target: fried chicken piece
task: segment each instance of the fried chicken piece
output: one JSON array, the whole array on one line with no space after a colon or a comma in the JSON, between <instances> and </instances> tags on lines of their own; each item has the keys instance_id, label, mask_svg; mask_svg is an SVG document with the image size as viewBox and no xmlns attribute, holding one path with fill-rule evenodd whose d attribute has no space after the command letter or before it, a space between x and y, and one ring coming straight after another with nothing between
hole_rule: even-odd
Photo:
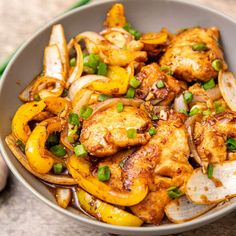
<instances>
[{"instance_id":1,"label":"fried chicken piece","mask_svg":"<svg viewBox=\"0 0 236 236\"><path fill-rule=\"evenodd\" d=\"M157 134L151 138L151 140L144 146L140 148L129 157L124 166L124 177L126 189L132 183L132 179L138 176L146 180L150 191L146 198L140 203L131 207L132 212L146 222L146 223L159 224L164 216L164 208L171 199L167 196L167 189L172 186L182 187L184 192L184 184L193 170L191 166L188 162L188 157L190 153L187 133L184 124L184 119L182 114L178 113L169 112L169 116L167 121L160 120L158 123Z\"/></svg>"},{"instance_id":2,"label":"fried chicken piece","mask_svg":"<svg viewBox=\"0 0 236 236\"><path fill-rule=\"evenodd\" d=\"M222 112L224 113L217 114L203 118L203 120L196 123L194 129L194 134L193 136L195 145L197 149L198 154L201 159L202 165L206 169L209 163L221 163L227 159L227 148L225 144L227 137L236 137L236 112Z\"/></svg>"},{"instance_id":3,"label":"fried chicken piece","mask_svg":"<svg viewBox=\"0 0 236 236\"><path fill-rule=\"evenodd\" d=\"M224 61L223 54L219 46L218 39L219 41L219 31L216 27L208 28L196 28L198 27L185 30L176 35L173 39L166 51L164 55L160 58L160 66L169 66L170 70L174 73L174 76L180 79L190 82L198 80L201 81L207 81L212 78L216 78L218 74L218 71L215 71L212 65L213 60L218 59L222 61L224 69L228 68ZM202 44L207 47L203 50L193 50L193 45L198 45Z\"/></svg>"},{"instance_id":4,"label":"fried chicken piece","mask_svg":"<svg viewBox=\"0 0 236 236\"><path fill-rule=\"evenodd\" d=\"M124 106L124 110L118 114L118 112L115 104L113 106L104 110L98 112L93 115L83 122L83 124L80 138L80 142L84 144L89 154L93 156L102 157L113 155L117 152L122 148L138 145L145 145L150 138L150 136L147 131L150 126L151 128L151 121L147 113L139 108L134 107L130 106ZM135 138L129 138L127 134L128 129L134 129L138 132Z\"/></svg>"},{"instance_id":5,"label":"fried chicken piece","mask_svg":"<svg viewBox=\"0 0 236 236\"><path fill-rule=\"evenodd\" d=\"M168 105L174 99L176 95L183 91L186 87L184 83L180 81L177 80L171 76L166 74L165 72L161 71L160 67L155 63L153 63L146 66L142 67L141 71L136 75L136 77L140 82L141 80L141 86L137 89L136 90L136 96L139 98L144 99L147 101L151 101L152 105ZM162 81L164 82L164 86L162 88L158 88L156 85L157 81Z\"/></svg>"}]
</instances>

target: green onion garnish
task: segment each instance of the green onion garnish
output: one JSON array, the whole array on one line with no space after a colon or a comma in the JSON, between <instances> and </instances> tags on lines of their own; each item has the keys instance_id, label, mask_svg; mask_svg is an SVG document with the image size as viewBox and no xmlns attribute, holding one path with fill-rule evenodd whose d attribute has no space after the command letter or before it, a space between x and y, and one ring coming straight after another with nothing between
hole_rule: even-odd
<instances>
[{"instance_id":1,"label":"green onion garnish","mask_svg":"<svg viewBox=\"0 0 236 236\"><path fill-rule=\"evenodd\" d=\"M25 145L19 138L16 142L16 144L23 153L25 153Z\"/></svg>"},{"instance_id":2,"label":"green onion garnish","mask_svg":"<svg viewBox=\"0 0 236 236\"><path fill-rule=\"evenodd\" d=\"M141 33L133 28L131 25L132 24L126 23L124 27L123 28L135 37L135 40L139 40L141 37Z\"/></svg>"},{"instance_id":3,"label":"green onion garnish","mask_svg":"<svg viewBox=\"0 0 236 236\"><path fill-rule=\"evenodd\" d=\"M107 100L108 99L112 98L112 96L111 95L101 94L100 94L98 98L99 103L100 102L103 102Z\"/></svg>"},{"instance_id":4,"label":"green onion garnish","mask_svg":"<svg viewBox=\"0 0 236 236\"><path fill-rule=\"evenodd\" d=\"M55 164L53 166L53 170L55 174L60 174L63 170L63 165L60 163Z\"/></svg>"},{"instance_id":5,"label":"green onion garnish","mask_svg":"<svg viewBox=\"0 0 236 236\"><path fill-rule=\"evenodd\" d=\"M189 103L193 100L193 96L192 92L188 91L185 91L183 95L185 103L188 104Z\"/></svg>"},{"instance_id":6,"label":"green onion garnish","mask_svg":"<svg viewBox=\"0 0 236 236\"><path fill-rule=\"evenodd\" d=\"M215 87L215 82L213 78L208 81L204 83L203 83L202 87L206 90L210 89Z\"/></svg>"},{"instance_id":7,"label":"green onion garnish","mask_svg":"<svg viewBox=\"0 0 236 236\"><path fill-rule=\"evenodd\" d=\"M169 66L162 66L161 65L160 70L164 72L168 75L173 75L173 73L170 68Z\"/></svg>"},{"instance_id":8,"label":"green onion garnish","mask_svg":"<svg viewBox=\"0 0 236 236\"><path fill-rule=\"evenodd\" d=\"M34 97L34 101L40 101L41 99L39 95L40 94L36 94Z\"/></svg>"},{"instance_id":9,"label":"green onion garnish","mask_svg":"<svg viewBox=\"0 0 236 236\"><path fill-rule=\"evenodd\" d=\"M218 101L215 101L214 103L214 107L217 114L225 111L225 109L222 103Z\"/></svg>"},{"instance_id":10,"label":"green onion garnish","mask_svg":"<svg viewBox=\"0 0 236 236\"><path fill-rule=\"evenodd\" d=\"M100 168L99 167L97 174L98 180L100 181L104 181L102 182L107 181L110 179L110 173L111 175L110 168L108 166L104 166Z\"/></svg>"},{"instance_id":11,"label":"green onion garnish","mask_svg":"<svg viewBox=\"0 0 236 236\"><path fill-rule=\"evenodd\" d=\"M55 155L59 157L62 157L66 155L66 151L64 147L65 146L60 145L62 144L57 144L59 145L52 146L50 149L51 152Z\"/></svg>"},{"instance_id":12,"label":"green onion garnish","mask_svg":"<svg viewBox=\"0 0 236 236\"><path fill-rule=\"evenodd\" d=\"M124 106L122 102L118 102L116 106L117 110L118 113L122 112L124 110Z\"/></svg>"},{"instance_id":13,"label":"green onion garnish","mask_svg":"<svg viewBox=\"0 0 236 236\"><path fill-rule=\"evenodd\" d=\"M211 112L208 108L208 110L205 110L202 112L203 116L207 116L211 114Z\"/></svg>"},{"instance_id":14,"label":"green onion garnish","mask_svg":"<svg viewBox=\"0 0 236 236\"><path fill-rule=\"evenodd\" d=\"M148 131L151 136L155 135L157 132L155 128L156 127L151 127Z\"/></svg>"},{"instance_id":15,"label":"green onion garnish","mask_svg":"<svg viewBox=\"0 0 236 236\"><path fill-rule=\"evenodd\" d=\"M89 55L85 55L83 59L83 62L84 66L90 67L91 68L95 70L96 72L100 62L99 57L100 56L93 54L87 54Z\"/></svg>"},{"instance_id":16,"label":"green onion garnish","mask_svg":"<svg viewBox=\"0 0 236 236\"><path fill-rule=\"evenodd\" d=\"M182 113L187 116L189 115L187 110L183 109L180 109L178 112Z\"/></svg>"},{"instance_id":17,"label":"green onion garnish","mask_svg":"<svg viewBox=\"0 0 236 236\"><path fill-rule=\"evenodd\" d=\"M127 137L131 139L132 139L136 138L137 134L137 133L136 129L132 128L131 128L127 130Z\"/></svg>"},{"instance_id":18,"label":"green onion garnish","mask_svg":"<svg viewBox=\"0 0 236 236\"><path fill-rule=\"evenodd\" d=\"M75 156L76 155L78 157L86 157L87 156L87 152L85 146L82 144L80 144L74 147Z\"/></svg>"},{"instance_id":19,"label":"green onion garnish","mask_svg":"<svg viewBox=\"0 0 236 236\"><path fill-rule=\"evenodd\" d=\"M179 189L178 187L171 187L167 189L167 193L169 197L175 199L181 197L183 194Z\"/></svg>"},{"instance_id":20,"label":"green onion garnish","mask_svg":"<svg viewBox=\"0 0 236 236\"><path fill-rule=\"evenodd\" d=\"M141 82L141 80L140 82L137 78L136 80L136 77L132 77L130 80L129 84L134 88L136 88L140 86Z\"/></svg>"},{"instance_id":21,"label":"green onion garnish","mask_svg":"<svg viewBox=\"0 0 236 236\"><path fill-rule=\"evenodd\" d=\"M197 107L192 107L192 108L189 113L189 116L191 116L195 115L200 112L200 109Z\"/></svg>"},{"instance_id":22,"label":"green onion garnish","mask_svg":"<svg viewBox=\"0 0 236 236\"><path fill-rule=\"evenodd\" d=\"M154 113L151 117L152 120L155 121L159 119L159 117L155 114Z\"/></svg>"},{"instance_id":23,"label":"green onion garnish","mask_svg":"<svg viewBox=\"0 0 236 236\"><path fill-rule=\"evenodd\" d=\"M77 113L72 113L72 111L69 115L69 124L73 125L77 125L78 127L79 123L79 117Z\"/></svg>"},{"instance_id":24,"label":"green onion garnish","mask_svg":"<svg viewBox=\"0 0 236 236\"><path fill-rule=\"evenodd\" d=\"M161 80L157 80L156 85L156 87L160 89L161 88L165 87L165 85L163 81Z\"/></svg>"},{"instance_id":25,"label":"green onion garnish","mask_svg":"<svg viewBox=\"0 0 236 236\"><path fill-rule=\"evenodd\" d=\"M223 64L221 60L219 59L214 59L216 60L212 61L212 66L215 71L219 71L223 68Z\"/></svg>"},{"instance_id":26,"label":"green onion garnish","mask_svg":"<svg viewBox=\"0 0 236 236\"><path fill-rule=\"evenodd\" d=\"M90 107L85 105L80 109L80 116L84 119L85 119L89 118L93 111L94 110Z\"/></svg>"},{"instance_id":27,"label":"green onion garnish","mask_svg":"<svg viewBox=\"0 0 236 236\"><path fill-rule=\"evenodd\" d=\"M69 62L70 66L71 67L75 67L76 63L76 58L72 57L74 58L71 58Z\"/></svg>"},{"instance_id":28,"label":"green onion garnish","mask_svg":"<svg viewBox=\"0 0 236 236\"><path fill-rule=\"evenodd\" d=\"M207 45L204 43L200 43L192 45L192 50L195 51L207 51L208 49Z\"/></svg>"},{"instance_id":29,"label":"green onion garnish","mask_svg":"<svg viewBox=\"0 0 236 236\"><path fill-rule=\"evenodd\" d=\"M214 170L213 164L210 163L208 166L207 171L208 178L212 178L213 176L213 168Z\"/></svg>"},{"instance_id":30,"label":"green onion garnish","mask_svg":"<svg viewBox=\"0 0 236 236\"><path fill-rule=\"evenodd\" d=\"M131 87L130 87L127 92L125 96L125 98L134 98L135 94L135 89Z\"/></svg>"},{"instance_id":31,"label":"green onion garnish","mask_svg":"<svg viewBox=\"0 0 236 236\"><path fill-rule=\"evenodd\" d=\"M48 147L54 146L58 144L59 144L59 140L58 136L54 133L55 134L50 134L47 139L46 144Z\"/></svg>"},{"instance_id":32,"label":"green onion garnish","mask_svg":"<svg viewBox=\"0 0 236 236\"><path fill-rule=\"evenodd\" d=\"M236 140L232 138L228 138L226 142L227 148L229 151L233 151L236 150Z\"/></svg>"},{"instance_id":33,"label":"green onion garnish","mask_svg":"<svg viewBox=\"0 0 236 236\"><path fill-rule=\"evenodd\" d=\"M101 62L100 62L97 69L97 74L100 75L106 76L107 74L107 65L105 63Z\"/></svg>"}]
</instances>

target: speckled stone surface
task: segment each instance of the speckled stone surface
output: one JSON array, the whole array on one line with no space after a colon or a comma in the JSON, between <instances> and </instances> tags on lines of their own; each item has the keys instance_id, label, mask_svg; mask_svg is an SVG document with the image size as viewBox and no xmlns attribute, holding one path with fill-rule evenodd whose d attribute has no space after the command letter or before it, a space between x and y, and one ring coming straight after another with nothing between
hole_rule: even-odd
<instances>
[{"instance_id":1,"label":"speckled stone surface","mask_svg":"<svg viewBox=\"0 0 236 236\"><path fill-rule=\"evenodd\" d=\"M39 200L11 175L6 189L0 195L0 236L39 236L43 235L52 236L66 236L70 235L97 236L105 236L105 234L82 228L78 225L76 221L68 218L56 212L44 204ZM39 27L47 21L62 12L72 4L75 0L0 0L0 61L10 53L28 37ZM236 211L211 224L202 227L198 229L180 234L182 236L197 236L201 235L208 236L236 236ZM236 14L236 0L191 0L194 2L202 4L222 11L234 17Z\"/></svg>"}]
</instances>

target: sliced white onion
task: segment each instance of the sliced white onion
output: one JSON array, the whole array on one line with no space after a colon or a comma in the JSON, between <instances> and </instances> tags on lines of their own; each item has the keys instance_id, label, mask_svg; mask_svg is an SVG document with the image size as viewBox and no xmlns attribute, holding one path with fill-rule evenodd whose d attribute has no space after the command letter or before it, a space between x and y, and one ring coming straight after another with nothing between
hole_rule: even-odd
<instances>
[{"instance_id":1,"label":"sliced white onion","mask_svg":"<svg viewBox=\"0 0 236 236\"><path fill-rule=\"evenodd\" d=\"M104 37L99 34L95 32L90 31L86 31L81 33L75 37L76 42L80 41L82 39L88 39L92 41L93 43L98 44L105 40Z\"/></svg>"},{"instance_id":2,"label":"sliced white onion","mask_svg":"<svg viewBox=\"0 0 236 236\"><path fill-rule=\"evenodd\" d=\"M104 82L110 79L104 76L98 75L85 75L74 81L71 86L70 86L68 95L71 100L73 100L76 94L83 88L85 88L91 84L92 82L97 81L102 81Z\"/></svg>"},{"instance_id":3,"label":"sliced white onion","mask_svg":"<svg viewBox=\"0 0 236 236\"><path fill-rule=\"evenodd\" d=\"M184 97L182 93L176 97L174 101L174 109L176 112L180 112L184 110L187 111L188 109L188 107L184 100Z\"/></svg>"},{"instance_id":4,"label":"sliced white onion","mask_svg":"<svg viewBox=\"0 0 236 236\"><path fill-rule=\"evenodd\" d=\"M165 208L165 212L169 220L174 223L180 223L188 221L193 219L207 212L216 206L215 204L207 204L209 205L203 204L195 204L189 201L186 197L187 196L184 196L180 198L172 201L168 204L167 204Z\"/></svg>"},{"instance_id":5,"label":"sliced white onion","mask_svg":"<svg viewBox=\"0 0 236 236\"><path fill-rule=\"evenodd\" d=\"M55 194L56 200L59 206L63 208L67 208L67 207L69 204L72 198L72 194L71 189L67 188L56 188L55 190Z\"/></svg>"},{"instance_id":6,"label":"sliced white onion","mask_svg":"<svg viewBox=\"0 0 236 236\"><path fill-rule=\"evenodd\" d=\"M124 34L130 37L132 41L134 39L133 35L132 35L127 31L122 28L114 27L111 28L107 28L100 32L101 35L104 35L111 32L119 32Z\"/></svg>"},{"instance_id":7,"label":"sliced white onion","mask_svg":"<svg viewBox=\"0 0 236 236\"><path fill-rule=\"evenodd\" d=\"M205 173L204 175L201 168L195 169L187 182L186 187L186 195L192 203L203 204L209 204L221 202L233 197L236 196L236 161L226 161L222 164L215 164L213 170L213 177L209 178Z\"/></svg>"},{"instance_id":8,"label":"sliced white onion","mask_svg":"<svg viewBox=\"0 0 236 236\"><path fill-rule=\"evenodd\" d=\"M194 127L196 122L199 118L199 116L195 115L193 116L188 118L185 123L185 126L187 130L188 134L189 137L188 137L190 152L192 154L190 154L199 165L202 165L202 162L200 157L195 146L193 138Z\"/></svg>"},{"instance_id":9,"label":"sliced white onion","mask_svg":"<svg viewBox=\"0 0 236 236\"><path fill-rule=\"evenodd\" d=\"M114 105L118 102L122 102L124 106L125 105L137 107L141 107L140 106L143 102L142 100L138 99L134 99L118 98L112 98L102 102L98 103L93 106L93 111L92 115L98 112L106 109Z\"/></svg>"},{"instance_id":10,"label":"sliced white onion","mask_svg":"<svg viewBox=\"0 0 236 236\"><path fill-rule=\"evenodd\" d=\"M226 72L220 71L219 74L218 78L219 86L221 93L224 99L227 104L231 109L231 110L236 111L236 79L232 72Z\"/></svg>"}]
</instances>

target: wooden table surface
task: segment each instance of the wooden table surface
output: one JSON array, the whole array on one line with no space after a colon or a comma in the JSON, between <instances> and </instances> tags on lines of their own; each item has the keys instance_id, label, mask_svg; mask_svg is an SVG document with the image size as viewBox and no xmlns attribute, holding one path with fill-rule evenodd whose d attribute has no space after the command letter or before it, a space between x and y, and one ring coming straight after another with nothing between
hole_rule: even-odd
<instances>
[{"instance_id":1,"label":"wooden table surface","mask_svg":"<svg viewBox=\"0 0 236 236\"><path fill-rule=\"evenodd\" d=\"M75 220L70 219L56 212L44 204L39 200L20 183L15 177L11 175L6 189L0 195L0 236L40 236L44 235L51 236L65 236L69 235L86 236L92 236L96 234L98 236L105 236L105 234L96 232L89 229L83 229L77 224ZM62 12L76 1L74 0L0 0L0 61L4 58L33 33L36 29L55 16ZM185 236L196 236L200 235L209 236L231 236L236 235L236 211L215 222L192 231L186 232L178 235ZM214 8L234 17L236 14L236 0L191 0L194 2Z\"/></svg>"}]
</instances>

